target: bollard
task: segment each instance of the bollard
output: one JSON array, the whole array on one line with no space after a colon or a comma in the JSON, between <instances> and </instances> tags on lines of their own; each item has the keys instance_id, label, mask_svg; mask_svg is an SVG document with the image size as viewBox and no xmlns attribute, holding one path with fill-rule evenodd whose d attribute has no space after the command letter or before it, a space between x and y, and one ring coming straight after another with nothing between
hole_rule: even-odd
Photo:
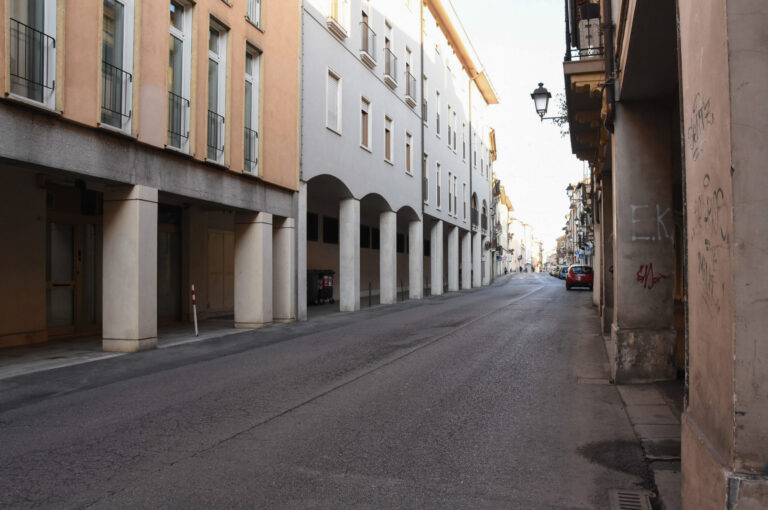
<instances>
[{"instance_id":1,"label":"bollard","mask_svg":"<svg viewBox=\"0 0 768 510\"><path fill-rule=\"evenodd\" d=\"M196 303L195 290L194 283L191 287L191 292L193 311L193 316L195 335L197 338L198 334L198 324L197 320Z\"/></svg>"}]
</instances>

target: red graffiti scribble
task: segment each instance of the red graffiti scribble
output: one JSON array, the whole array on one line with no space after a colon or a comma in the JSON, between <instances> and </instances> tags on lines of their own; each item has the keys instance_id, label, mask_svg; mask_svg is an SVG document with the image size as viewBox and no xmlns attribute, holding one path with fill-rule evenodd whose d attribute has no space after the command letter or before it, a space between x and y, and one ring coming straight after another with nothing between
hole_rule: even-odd
<instances>
[{"instance_id":1,"label":"red graffiti scribble","mask_svg":"<svg viewBox=\"0 0 768 510\"><path fill-rule=\"evenodd\" d=\"M660 273L654 274L652 262L647 264L640 266L636 274L637 280L638 281L643 283L644 288L650 290L662 279L666 278L668 276Z\"/></svg>"}]
</instances>

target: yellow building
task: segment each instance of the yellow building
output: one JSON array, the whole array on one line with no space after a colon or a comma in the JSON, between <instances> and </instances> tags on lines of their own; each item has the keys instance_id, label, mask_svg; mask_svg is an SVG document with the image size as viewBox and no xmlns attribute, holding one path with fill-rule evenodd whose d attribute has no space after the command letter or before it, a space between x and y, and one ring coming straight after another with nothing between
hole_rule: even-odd
<instances>
[{"instance_id":1,"label":"yellow building","mask_svg":"<svg viewBox=\"0 0 768 510\"><path fill-rule=\"evenodd\" d=\"M295 193L298 187L299 139L299 2L196 0L1 0L0 9L0 243L4 248L0 255L0 347L39 342L58 337L103 335L105 349L128 351L156 346L158 324L189 320L191 284L196 286L198 309L202 318L233 315L236 326L259 326L296 317L295 266Z\"/></svg>"}]
</instances>

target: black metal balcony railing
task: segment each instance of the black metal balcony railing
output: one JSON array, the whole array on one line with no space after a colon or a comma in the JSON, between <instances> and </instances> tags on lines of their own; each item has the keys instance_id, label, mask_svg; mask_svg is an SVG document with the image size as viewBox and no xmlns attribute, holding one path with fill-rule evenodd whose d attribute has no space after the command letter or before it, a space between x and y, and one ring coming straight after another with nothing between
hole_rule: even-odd
<instances>
[{"instance_id":1,"label":"black metal balcony railing","mask_svg":"<svg viewBox=\"0 0 768 510\"><path fill-rule=\"evenodd\" d=\"M488 226L488 216L485 214L483 214L482 217L481 225L483 230L487 230Z\"/></svg>"},{"instance_id":2,"label":"black metal balcony railing","mask_svg":"<svg viewBox=\"0 0 768 510\"><path fill-rule=\"evenodd\" d=\"M477 209L471 209L471 224L474 225L478 225L479 213Z\"/></svg>"},{"instance_id":3,"label":"black metal balcony railing","mask_svg":"<svg viewBox=\"0 0 768 510\"><path fill-rule=\"evenodd\" d=\"M51 61L51 54L55 47L55 39L50 36L23 23L11 18L10 23L10 63L11 91L42 103L45 90L53 90L55 86L55 76L49 69Z\"/></svg>"},{"instance_id":4,"label":"black metal balcony railing","mask_svg":"<svg viewBox=\"0 0 768 510\"><path fill-rule=\"evenodd\" d=\"M190 102L188 99L169 91L168 96L168 145L177 148L182 148L182 144L189 138L188 115L190 106Z\"/></svg>"},{"instance_id":5,"label":"black metal balcony railing","mask_svg":"<svg viewBox=\"0 0 768 510\"><path fill-rule=\"evenodd\" d=\"M245 130L244 153L245 167L246 171L253 173L257 168L258 162L258 132L255 131L246 127Z\"/></svg>"},{"instance_id":6,"label":"black metal balcony railing","mask_svg":"<svg viewBox=\"0 0 768 510\"><path fill-rule=\"evenodd\" d=\"M411 72L406 72L406 96L416 101L416 79Z\"/></svg>"},{"instance_id":7,"label":"black metal balcony railing","mask_svg":"<svg viewBox=\"0 0 768 510\"><path fill-rule=\"evenodd\" d=\"M220 157L223 153L225 137L224 126L225 121L224 117L208 109L207 132L207 157L211 160L218 161Z\"/></svg>"},{"instance_id":8,"label":"black metal balcony railing","mask_svg":"<svg viewBox=\"0 0 768 510\"><path fill-rule=\"evenodd\" d=\"M587 58L591 58L604 56L604 48L602 47L570 48L569 52L570 60L572 61L576 60L576 61Z\"/></svg>"},{"instance_id":9,"label":"black metal balcony railing","mask_svg":"<svg viewBox=\"0 0 768 510\"><path fill-rule=\"evenodd\" d=\"M360 23L361 31L361 51L367 53L370 58L373 59L376 52L376 34L367 23L363 21Z\"/></svg>"},{"instance_id":10,"label":"black metal balcony railing","mask_svg":"<svg viewBox=\"0 0 768 510\"><path fill-rule=\"evenodd\" d=\"M130 119L132 112L130 103L132 80L131 74L103 60L102 65L102 107L101 122L121 129L124 120Z\"/></svg>"},{"instance_id":11,"label":"black metal balcony railing","mask_svg":"<svg viewBox=\"0 0 768 510\"><path fill-rule=\"evenodd\" d=\"M389 77L394 83L397 83L396 75L397 63L397 58L391 50L390 48L384 48L384 60L385 68L384 72L385 76Z\"/></svg>"}]
</instances>

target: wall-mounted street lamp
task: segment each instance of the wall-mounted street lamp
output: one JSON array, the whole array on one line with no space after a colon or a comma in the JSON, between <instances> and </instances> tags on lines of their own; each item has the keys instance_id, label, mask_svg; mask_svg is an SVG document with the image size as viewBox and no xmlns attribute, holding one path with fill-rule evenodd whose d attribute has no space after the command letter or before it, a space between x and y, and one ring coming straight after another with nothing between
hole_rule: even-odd
<instances>
[{"instance_id":1,"label":"wall-mounted street lamp","mask_svg":"<svg viewBox=\"0 0 768 510\"><path fill-rule=\"evenodd\" d=\"M539 82L539 87L534 90L531 96L534 102L535 108L537 113L540 117L541 121L546 120L561 120L565 117L545 117L548 107L549 99L551 99L551 94L544 86L542 82Z\"/></svg>"},{"instance_id":2,"label":"wall-mounted street lamp","mask_svg":"<svg viewBox=\"0 0 768 510\"><path fill-rule=\"evenodd\" d=\"M573 198L574 188L570 183L566 189L566 192L569 199L571 199Z\"/></svg>"}]
</instances>

